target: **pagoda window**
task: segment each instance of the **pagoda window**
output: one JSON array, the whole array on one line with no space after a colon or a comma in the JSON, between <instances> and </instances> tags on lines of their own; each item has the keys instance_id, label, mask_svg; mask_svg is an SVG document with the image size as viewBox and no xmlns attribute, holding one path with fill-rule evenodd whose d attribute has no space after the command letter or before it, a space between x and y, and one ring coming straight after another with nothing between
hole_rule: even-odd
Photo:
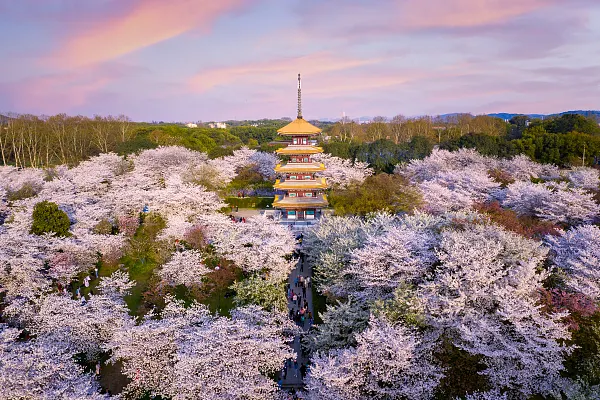
<instances>
[{"instance_id":1,"label":"pagoda window","mask_svg":"<svg viewBox=\"0 0 600 400\"><path fill-rule=\"evenodd\" d=\"M307 157L306 156L303 160L304 163L308 163L309 162L309 158Z\"/></svg>"},{"instance_id":2,"label":"pagoda window","mask_svg":"<svg viewBox=\"0 0 600 400\"><path fill-rule=\"evenodd\" d=\"M293 157L292 160L292 162L297 162L297 158L295 157Z\"/></svg>"},{"instance_id":3,"label":"pagoda window","mask_svg":"<svg viewBox=\"0 0 600 400\"><path fill-rule=\"evenodd\" d=\"M289 179L294 180L298 179L297 178L297 176L295 175L291 175L289 178Z\"/></svg>"},{"instance_id":4,"label":"pagoda window","mask_svg":"<svg viewBox=\"0 0 600 400\"><path fill-rule=\"evenodd\" d=\"M309 175L305 175L304 178L304 180L310 180L313 178Z\"/></svg>"},{"instance_id":5,"label":"pagoda window","mask_svg":"<svg viewBox=\"0 0 600 400\"><path fill-rule=\"evenodd\" d=\"M302 138L302 144L306 145L307 143L307 138Z\"/></svg>"},{"instance_id":6,"label":"pagoda window","mask_svg":"<svg viewBox=\"0 0 600 400\"><path fill-rule=\"evenodd\" d=\"M306 197L313 197L313 193L311 192L307 192L306 195Z\"/></svg>"},{"instance_id":7,"label":"pagoda window","mask_svg":"<svg viewBox=\"0 0 600 400\"><path fill-rule=\"evenodd\" d=\"M293 192L291 192L290 194L289 192L289 197L296 197L297 194Z\"/></svg>"},{"instance_id":8,"label":"pagoda window","mask_svg":"<svg viewBox=\"0 0 600 400\"><path fill-rule=\"evenodd\" d=\"M293 138L293 143L294 145L298 144L298 139L297 138Z\"/></svg>"}]
</instances>

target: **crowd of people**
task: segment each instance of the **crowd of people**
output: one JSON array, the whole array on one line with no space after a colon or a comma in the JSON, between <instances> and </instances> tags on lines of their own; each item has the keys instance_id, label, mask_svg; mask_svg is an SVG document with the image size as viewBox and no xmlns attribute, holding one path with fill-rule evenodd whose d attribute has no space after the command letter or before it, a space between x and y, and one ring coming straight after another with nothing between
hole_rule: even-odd
<instances>
[{"instance_id":1,"label":"crowd of people","mask_svg":"<svg viewBox=\"0 0 600 400\"><path fill-rule=\"evenodd\" d=\"M290 281L286 285L286 293L288 301L289 314L289 318L305 331L309 330L314 322L314 318L312 308L310 291L312 287L312 279L309 267L305 273L305 255L302 251L302 243L303 235L299 234L297 237L298 248L293 254L294 259L297 260L296 268L290 275ZM310 365L302 361L303 357L302 348L297 348L299 353L298 358L289 359L284 362L279 382L280 386L287 381L290 385L289 399L302 399L301 383L304 379L310 370Z\"/></svg>"}]
</instances>

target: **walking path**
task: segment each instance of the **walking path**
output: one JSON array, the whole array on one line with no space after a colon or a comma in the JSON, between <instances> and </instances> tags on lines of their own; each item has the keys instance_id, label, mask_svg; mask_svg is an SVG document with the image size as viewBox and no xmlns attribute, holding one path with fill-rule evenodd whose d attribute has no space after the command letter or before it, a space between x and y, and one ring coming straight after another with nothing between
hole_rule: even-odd
<instances>
[{"instance_id":1,"label":"walking path","mask_svg":"<svg viewBox=\"0 0 600 400\"><path fill-rule=\"evenodd\" d=\"M290 274L288 282L289 286L288 295L288 307L290 311L290 318L297 314L306 302L308 306L304 313L305 317L304 322L297 321L297 325L301 327L304 332L308 331L313 321L308 318L308 311L314 319L314 313L312 297L312 270L310 264L304 261L305 256L301 255L298 259L296 267ZM292 345L297 355L296 363L289 359L282 373L282 388L290 388L299 389L303 387L302 371L304 371L309 361L307 357L303 354L300 341L300 336L296 336ZM305 280L309 277L311 285L296 284L300 279L300 275ZM290 300L290 294L291 291L297 295L297 301ZM301 252L301 245L299 245L297 250ZM305 285L306 291L302 290Z\"/></svg>"}]
</instances>

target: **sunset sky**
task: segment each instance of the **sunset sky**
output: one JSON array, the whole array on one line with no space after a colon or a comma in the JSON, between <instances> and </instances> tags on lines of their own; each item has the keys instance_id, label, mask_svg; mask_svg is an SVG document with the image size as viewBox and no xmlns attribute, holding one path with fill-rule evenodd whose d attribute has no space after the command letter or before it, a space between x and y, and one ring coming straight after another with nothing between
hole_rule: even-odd
<instances>
[{"instance_id":1,"label":"sunset sky","mask_svg":"<svg viewBox=\"0 0 600 400\"><path fill-rule=\"evenodd\" d=\"M0 0L0 112L47 114L125 114L136 120L184 121L294 117L296 108L296 74L303 75L303 110L306 118L336 118L344 112L351 117L402 114L409 116L458 112L484 113L499 112L550 113L576 109L600 109L600 0Z\"/></svg>"}]
</instances>

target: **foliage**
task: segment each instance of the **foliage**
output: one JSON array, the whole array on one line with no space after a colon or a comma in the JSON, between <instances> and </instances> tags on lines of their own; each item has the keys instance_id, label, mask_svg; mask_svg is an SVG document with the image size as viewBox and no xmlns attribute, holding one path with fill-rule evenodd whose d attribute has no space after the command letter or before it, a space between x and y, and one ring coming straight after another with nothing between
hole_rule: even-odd
<instances>
[{"instance_id":1,"label":"foliage","mask_svg":"<svg viewBox=\"0 0 600 400\"><path fill-rule=\"evenodd\" d=\"M246 279L235 283L231 288L236 291L236 295L234 301L236 305L240 306L252 304L258 305L267 310L276 310L280 312L287 312L288 306L285 290L283 282L275 283L265 279L258 275L254 274Z\"/></svg>"},{"instance_id":2,"label":"foliage","mask_svg":"<svg viewBox=\"0 0 600 400\"><path fill-rule=\"evenodd\" d=\"M322 324L315 326L314 330L302 338L303 346L311 352L327 352L333 349L341 349L350 346L357 346L356 336L368 327L370 313L367 307L359 302L350 299L346 302L339 302L334 306L328 305L326 311L320 316L323 322Z\"/></svg>"},{"instance_id":3,"label":"foliage","mask_svg":"<svg viewBox=\"0 0 600 400\"><path fill-rule=\"evenodd\" d=\"M520 216L513 210L502 208L497 200L492 202L475 204L474 209L487 215L492 221L508 230L516 233L528 238L534 238L541 239L547 235L557 235L559 227L547 221L541 221L533 217L524 216Z\"/></svg>"},{"instance_id":4,"label":"foliage","mask_svg":"<svg viewBox=\"0 0 600 400\"><path fill-rule=\"evenodd\" d=\"M66 236L70 235L69 229L71 224L68 215L58 207L56 203L46 201L42 201L35 205L32 216L33 220L30 232L33 234L40 235L47 233L53 233L59 236Z\"/></svg>"},{"instance_id":5,"label":"foliage","mask_svg":"<svg viewBox=\"0 0 600 400\"><path fill-rule=\"evenodd\" d=\"M351 184L345 189L333 189L329 196L329 201L335 210L336 214L343 215L351 214L360 215L365 215L372 212L387 210L394 213L403 212L411 212L414 208L419 206L420 200L420 196L416 190L410 186L405 179L397 175L381 174L367 177L362 184Z\"/></svg>"},{"instance_id":6,"label":"foliage","mask_svg":"<svg viewBox=\"0 0 600 400\"><path fill-rule=\"evenodd\" d=\"M236 197L229 197L225 198L225 202L231 207L248 208L255 208L260 209L267 208L271 208L275 197L263 197L253 196L251 197L242 197L244 198Z\"/></svg>"}]
</instances>

